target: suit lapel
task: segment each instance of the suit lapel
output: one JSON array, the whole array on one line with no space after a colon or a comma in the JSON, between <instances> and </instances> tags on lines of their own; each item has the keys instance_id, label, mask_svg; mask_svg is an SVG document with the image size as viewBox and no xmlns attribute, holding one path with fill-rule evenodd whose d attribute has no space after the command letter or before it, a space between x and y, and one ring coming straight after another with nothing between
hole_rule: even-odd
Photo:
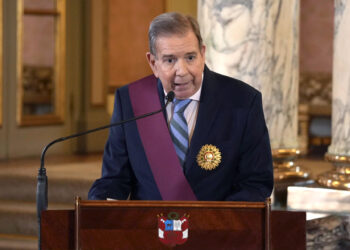
<instances>
[{"instance_id":1,"label":"suit lapel","mask_svg":"<svg viewBox=\"0 0 350 250\"><path fill-rule=\"evenodd\" d=\"M218 111L219 105L219 101L215 99L218 88L214 76L210 70L205 66L204 77L199 105L198 115L194 131L188 153L187 154L185 165L185 173L187 173L193 166L197 166L196 157L199 151L202 146L209 143L206 139L207 139L212 129L213 122L215 121L216 115Z\"/></svg>"}]
</instances>

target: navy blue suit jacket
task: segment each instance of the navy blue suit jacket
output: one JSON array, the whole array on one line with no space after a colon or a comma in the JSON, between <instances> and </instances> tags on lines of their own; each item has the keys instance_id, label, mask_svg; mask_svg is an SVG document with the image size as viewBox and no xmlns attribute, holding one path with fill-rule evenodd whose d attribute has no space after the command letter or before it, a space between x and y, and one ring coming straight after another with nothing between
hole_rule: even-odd
<instances>
[{"instance_id":1,"label":"navy blue suit jacket","mask_svg":"<svg viewBox=\"0 0 350 250\"><path fill-rule=\"evenodd\" d=\"M238 80L212 72L206 66L204 76L196 124L184 167L184 173L198 200L229 201L263 201L270 196L273 186L273 172L271 152L268 132L263 114L261 93L250 86ZM141 142L135 121L120 126L111 128L109 137L106 144L103 158L102 177L95 181L89 192L89 199L127 199L129 195L131 199L152 200L162 200L161 196L154 179ZM211 171L205 170L198 166L195 158L204 144L213 144L220 150L222 158L218 167ZM120 121L134 116L132 109L127 85L116 91L114 111L112 118L112 122ZM160 103L164 106L164 94L162 86L158 83ZM164 178L171 178L171 176L164 176Z\"/></svg>"}]
</instances>

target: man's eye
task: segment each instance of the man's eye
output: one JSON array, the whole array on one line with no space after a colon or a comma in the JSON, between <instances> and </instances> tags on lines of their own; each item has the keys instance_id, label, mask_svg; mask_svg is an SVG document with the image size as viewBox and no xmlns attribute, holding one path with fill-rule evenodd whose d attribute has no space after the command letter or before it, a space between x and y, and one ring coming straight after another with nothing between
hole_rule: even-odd
<instances>
[{"instance_id":1,"label":"man's eye","mask_svg":"<svg viewBox=\"0 0 350 250\"><path fill-rule=\"evenodd\" d=\"M193 61L195 58L195 56L191 55L190 57L189 55L187 59L190 61Z\"/></svg>"},{"instance_id":2,"label":"man's eye","mask_svg":"<svg viewBox=\"0 0 350 250\"><path fill-rule=\"evenodd\" d=\"M166 58L165 60L164 58L164 63L170 64L174 63L175 59L173 58Z\"/></svg>"}]
</instances>

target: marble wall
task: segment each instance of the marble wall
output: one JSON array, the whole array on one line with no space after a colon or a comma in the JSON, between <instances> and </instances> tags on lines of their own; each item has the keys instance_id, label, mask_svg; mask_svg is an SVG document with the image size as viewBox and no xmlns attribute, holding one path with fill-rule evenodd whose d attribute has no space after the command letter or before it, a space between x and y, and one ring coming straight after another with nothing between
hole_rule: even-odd
<instances>
[{"instance_id":1,"label":"marble wall","mask_svg":"<svg viewBox=\"0 0 350 250\"><path fill-rule=\"evenodd\" d=\"M298 53L299 49L299 0L284 1L280 0L198 0L198 17L204 42L207 47L207 65L214 71L240 79L262 91L265 116L269 131L272 148L298 148L297 135L297 117L299 65Z\"/></svg>"},{"instance_id":2,"label":"marble wall","mask_svg":"<svg viewBox=\"0 0 350 250\"><path fill-rule=\"evenodd\" d=\"M328 150L329 153L339 155L345 155L350 156L350 49L349 45L350 29L350 0L335 0L335 17L334 40L333 71L333 89L332 120L332 143Z\"/></svg>"}]
</instances>

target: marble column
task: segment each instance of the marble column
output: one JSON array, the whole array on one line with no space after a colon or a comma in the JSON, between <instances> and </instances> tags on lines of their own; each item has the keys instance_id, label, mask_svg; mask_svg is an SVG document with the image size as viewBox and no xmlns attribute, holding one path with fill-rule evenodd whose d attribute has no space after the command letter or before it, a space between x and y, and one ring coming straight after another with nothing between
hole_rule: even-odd
<instances>
[{"instance_id":1,"label":"marble column","mask_svg":"<svg viewBox=\"0 0 350 250\"><path fill-rule=\"evenodd\" d=\"M334 43L333 70L332 115L332 143L327 152L334 155L343 155L350 156L350 49L349 45L350 31L350 0L335 0L335 20Z\"/></svg>"},{"instance_id":2,"label":"marble column","mask_svg":"<svg viewBox=\"0 0 350 250\"><path fill-rule=\"evenodd\" d=\"M206 53L206 63L212 70L244 81L262 92L264 113L269 132L274 164L274 180L281 180L293 178L307 178L309 174L308 169L295 165L295 160L300 152L298 148L298 102L299 68L299 0L198 0L198 18L204 42L207 48ZM287 185L281 185L284 189Z\"/></svg>"},{"instance_id":3,"label":"marble column","mask_svg":"<svg viewBox=\"0 0 350 250\"><path fill-rule=\"evenodd\" d=\"M350 31L350 0L335 0L335 17L334 40L333 70L332 115L332 141L325 158L334 164L335 168L334 170L323 174L318 177L318 182L322 185L333 188L350 190L350 49L349 45Z\"/></svg>"},{"instance_id":4,"label":"marble column","mask_svg":"<svg viewBox=\"0 0 350 250\"><path fill-rule=\"evenodd\" d=\"M204 42L206 46L206 62L210 69L215 71L244 81L262 92L265 117L269 131L272 149L294 149L298 147L297 134L298 90L299 71L298 67L299 19L299 0L198 0L198 17Z\"/></svg>"}]
</instances>

